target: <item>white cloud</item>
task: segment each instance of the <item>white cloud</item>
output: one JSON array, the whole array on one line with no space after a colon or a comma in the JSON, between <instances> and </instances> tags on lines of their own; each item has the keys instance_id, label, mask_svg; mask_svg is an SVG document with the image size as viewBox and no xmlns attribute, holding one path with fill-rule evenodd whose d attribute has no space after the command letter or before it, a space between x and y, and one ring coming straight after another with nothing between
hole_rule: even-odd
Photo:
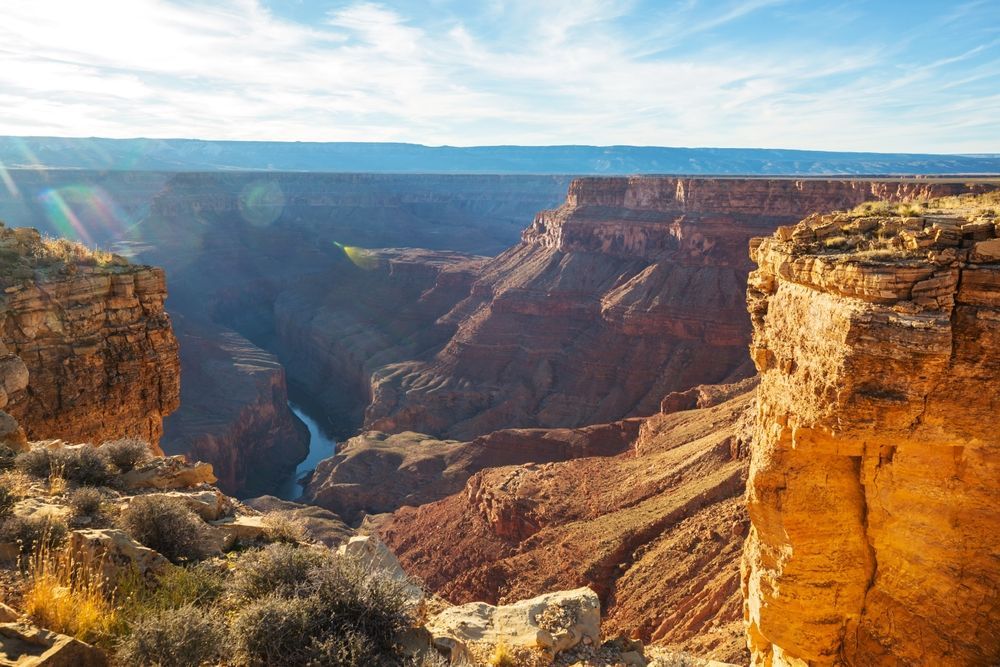
<instances>
[{"instance_id":1,"label":"white cloud","mask_svg":"<svg viewBox=\"0 0 1000 667\"><path fill-rule=\"evenodd\" d=\"M227 0L205 4L162 0L37 0L6 7L0 30L0 133L87 136L147 136L231 139L408 141L432 144L565 143L665 145L761 146L872 150L1000 151L998 96L983 93L996 79L996 62L980 62L996 41L958 46L952 52L908 65L893 60L900 45L836 43L802 40L763 46L713 40L719 29L784 3L779 0L742 0L728 4L687 2L653 13L632 2L569 0L495 2L480 14L449 14L446 2L429 16L411 15L371 1L342 4L312 26L278 17L257 0ZM978 58L959 76L941 74Z\"/></svg>"}]
</instances>

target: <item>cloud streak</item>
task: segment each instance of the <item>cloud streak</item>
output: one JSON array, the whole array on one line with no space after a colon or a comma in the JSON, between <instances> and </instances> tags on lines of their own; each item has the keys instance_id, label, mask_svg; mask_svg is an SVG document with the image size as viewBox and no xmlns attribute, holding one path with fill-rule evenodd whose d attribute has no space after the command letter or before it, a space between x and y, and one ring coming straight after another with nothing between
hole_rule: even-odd
<instances>
[{"instance_id":1,"label":"cloud streak","mask_svg":"<svg viewBox=\"0 0 1000 667\"><path fill-rule=\"evenodd\" d=\"M568 143L709 146L755 146L855 150L954 152L1000 152L1000 43L994 31L975 29L1000 18L992 3L967 5L964 10L910 11L879 17L853 9L839 13L837 34L828 33L832 10L819 11L794 0L741 0L728 3L559 0L543 3L515 0L482 4L439 0L419 14L403 3L343 2L316 8L309 21L254 0L213 2L36 0L6 8L0 31L0 134L132 137L136 136L333 141L401 141L455 145Z\"/></svg>"}]
</instances>

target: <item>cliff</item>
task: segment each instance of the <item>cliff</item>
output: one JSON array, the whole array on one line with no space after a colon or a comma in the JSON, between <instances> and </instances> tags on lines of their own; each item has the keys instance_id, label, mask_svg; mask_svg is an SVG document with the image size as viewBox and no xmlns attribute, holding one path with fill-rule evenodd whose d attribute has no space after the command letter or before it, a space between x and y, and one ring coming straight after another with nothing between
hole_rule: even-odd
<instances>
[{"instance_id":1,"label":"cliff","mask_svg":"<svg viewBox=\"0 0 1000 667\"><path fill-rule=\"evenodd\" d=\"M184 380L181 390L181 402L188 407L166 422L162 446L167 454L184 454L212 464L220 488L227 493L254 495L272 491L280 481L293 474L297 462L305 458L309 449L309 429L286 408L288 400L284 369L275 356L255 346L238 334L215 325L192 322L183 317L177 317L174 324L182 347L181 368Z\"/></svg>"},{"instance_id":2,"label":"cliff","mask_svg":"<svg viewBox=\"0 0 1000 667\"><path fill-rule=\"evenodd\" d=\"M952 197L906 207L866 206L847 213L812 216L750 245L759 268L750 276L749 306L754 328L751 352L761 377L753 432L748 504L752 525L743 555L743 587L749 643L755 665L983 665L1000 663L1000 541L996 500L1000 495L1000 439L995 422L1000 359L995 351L1000 343L1000 195Z\"/></svg>"},{"instance_id":3,"label":"cliff","mask_svg":"<svg viewBox=\"0 0 1000 667\"><path fill-rule=\"evenodd\" d=\"M468 296L439 321L456 329L451 339L432 355L380 367L371 377L372 402L365 414L365 428L392 432L412 430L460 440L508 427L570 427L654 414L665 394L699 384L727 382L751 374L746 352L751 330L744 303L746 277L752 266L745 250L749 238L795 222L811 211L850 207L871 199L903 200L965 191L963 183L879 180L708 179L664 177L575 179L561 208L540 213L516 245L484 265Z\"/></svg>"},{"instance_id":4,"label":"cliff","mask_svg":"<svg viewBox=\"0 0 1000 667\"><path fill-rule=\"evenodd\" d=\"M42 240L36 230L0 228L3 294L0 298L0 330L2 334L4 409L18 421L30 439L69 438L96 442L131 435L146 439L156 448L162 432L162 418L177 408L179 399L178 346L163 306L167 291L162 269L128 264L124 259L105 253L96 253L64 241Z\"/></svg>"},{"instance_id":5,"label":"cliff","mask_svg":"<svg viewBox=\"0 0 1000 667\"><path fill-rule=\"evenodd\" d=\"M746 459L741 457L739 420L750 402L748 393L718 405L646 419L626 450L614 455L588 456L562 461L487 468L472 475L458 494L418 507L405 507L369 522L398 556L406 571L423 579L431 590L456 603L478 600L501 602L566 587L589 586L601 596L605 630L723 660L746 663L739 585L738 554L748 524L742 502ZM571 430L580 450L583 440L606 433L607 426Z\"/></svg>"}]
</instances>

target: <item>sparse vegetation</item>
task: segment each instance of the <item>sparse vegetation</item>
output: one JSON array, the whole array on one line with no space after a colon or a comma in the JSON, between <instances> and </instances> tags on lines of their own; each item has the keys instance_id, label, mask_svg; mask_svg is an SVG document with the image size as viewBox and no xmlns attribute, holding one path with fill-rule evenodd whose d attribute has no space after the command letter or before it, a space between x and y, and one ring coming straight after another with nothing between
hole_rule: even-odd
<instances>
[{"instance_id":1,"label":"sparse vegetation","mask_svg":"<svg viewBox=\"0 0 1000 667\"><path fill-rule=\"evenodd\" d=\"M287 598L297 595L318 569L330 566L332 557L320 550L305 549L281 543L248 552L240 558L240 566L235 572L229 588L229 595L238 600L254 600L273 593Z\"/></svg>"},{"instance_id":2,"label":"sparse vegetation","mask_svg":"<svg viewBox=\"0 0 1000 667\"><path fill-rule=\"evenodd\" d=\"M0 471L6 471L14 468L15 461L17 454L9 447L5 445L0 445Z\"/></svg>"},{"instance_id":3,"label":"sparse vegetation","mask_svg":"<svg viewBox=\"0 0 1000 667\"><path fill-rule=\"evenodd\" d=\"M38 625L86 641L93 642L107 637L116 623L117 610L105 594L103 578L98 570L89 568L76 561L72 550L59 548L50 542L43 542L40 548L34 550L27 560L27 586L23 601L24 612Z\"/></svg>"},{"instance_id":4,"label":"sparse vegetation","mask_svg":"<svg viewBox=\"0 0 1000 667\"><path fill-rule=\"evenodd\" d=\"M263 519L266 530L265 537L269 542L283 542L292 544L308 541L308 534L304 523L294 517L290 512L277 511L266 514Z\"/></svg>"},{"instance_id":5,"label":"sparse vegetation","mask_svg":"<svg viewBox=\"0 0 1000 667\"><path fill-rule=\"evenodd\" d=\"M205 524L182 501L168 498L147 496L141 496L133 499L121 513L119 520L121 527L140 543L159 552L174 563L197 560L205 555Z\"/></svg>"},{"instance_id":6,"label":"sparse vegetation","mask_svg":"<svg viewBox=\"0 0 1000 667\"><path fill-rule=\"evenodd\" d=\"M104 498L100 491L93 487L82 487L73 491L69 497L69 503L76 517L92 517L100 513L101 508Z\"/></svg>"},{"instance_id":7,"label":"sparse vegetation","mask_svg":"<svg viewBox=\"0 0 1000 667\"><path fill-rule=\"evenodd\" d=\"M149 443L141 439L128 437L103 443L97 450L98 454L110 465L122 473L128 472L152 458Z\"/></svg>"},{"instance_id":8,"label":"sparse vegetation","mask_svg":"<svg viewBox=\"0 0 1000 667\"><path fill-rule=\"evenodd\" d=\"M50 485L55 477L80 484L97 486L106 485L112 480L112 474L104 460L93 447L86 446L51 450L41 447L19 454L15 460L15 468L40 479L50 479Z\"/></svg>"},{"instance_id":9,"label":"sparse vegetation","mask_svg":"<svg viewBox=\"0 0 1000 667\"><path fill-rule=\"evenodd\" d=\"M114 260L114 255L109 252L90 248L81 243L60 237L56 238L47 236L41 238L41 244L34 249L34 256L42 260L62 262L66 264L97 266L103 266L110 265Z\"/></svg>"},{"instance_id":10,"label":"sparse vegetation","mask_svg":"<svg viewBox=\"0 0 1000 667\"><path fill-rule=\"evenodd\" d=\"M14 514L5 519L0 524L0 542L6 542L18 544L22 556L30 556L35 553L47 549L55 549L64 542L69 529L62 520L46 516L22 517Z\"/></svg>"},{"instance_id":11,"label":"sparse vegetation","mask_svg":"<svg viewBox=\"0 0 1000 667\"><path fill-rule=\"evenodd\" d=\"M129 633L118 645L117 654L118 663L126 665L155 665L159 667L196 667L208 663L214 664L220 657L227 654L227 632L224 618L218 610L201 608L189 604L179 607L152 611L138 619L131 627Z\"/></svg>"},{"instance_id":12,"label":"sparse vegetation","mask_svg":"<svg viewBox=\"0 0 1000 667\"><path fill-rule=\"evenodd\" d=\"M491 667L516 667L517 664L515 656L506 642L501 640L495 647L494 651L488 662Z\"/></svg>"},{"instance_id":13,"label":"sparse vegetation","mask_svg":"<svg viewBox=\"0 0 1000 667\"><path fill-rule=\"evenodd\" d=\"M8 485L0 483L0 518L6 517L12 510L18 499L13 490Z\"/></svg>"}]
</instances>

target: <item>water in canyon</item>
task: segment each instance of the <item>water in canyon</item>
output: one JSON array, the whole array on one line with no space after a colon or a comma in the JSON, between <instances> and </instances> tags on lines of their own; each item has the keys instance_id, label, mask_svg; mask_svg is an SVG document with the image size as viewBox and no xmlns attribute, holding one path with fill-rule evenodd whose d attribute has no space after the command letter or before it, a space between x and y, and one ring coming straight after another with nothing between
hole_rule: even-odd
<instances>
[{"instance_id":1,"label":"water in canyon","mask_svg":"<svg viewBox=\"0 0 1000 667\"><path fill-rule=\"evenodd\" d=\"M297 467L294 473L284 481L275 493L277 497L287 500L297 500L302 494L305 488L299 481L305 474L314 470L320 461L331 456L335 453L336 442L323 426L319 417L300 405L289 401L289 407L307 426L310 434L309 451L308 455Z\"/></svg>"}]
</instances>

